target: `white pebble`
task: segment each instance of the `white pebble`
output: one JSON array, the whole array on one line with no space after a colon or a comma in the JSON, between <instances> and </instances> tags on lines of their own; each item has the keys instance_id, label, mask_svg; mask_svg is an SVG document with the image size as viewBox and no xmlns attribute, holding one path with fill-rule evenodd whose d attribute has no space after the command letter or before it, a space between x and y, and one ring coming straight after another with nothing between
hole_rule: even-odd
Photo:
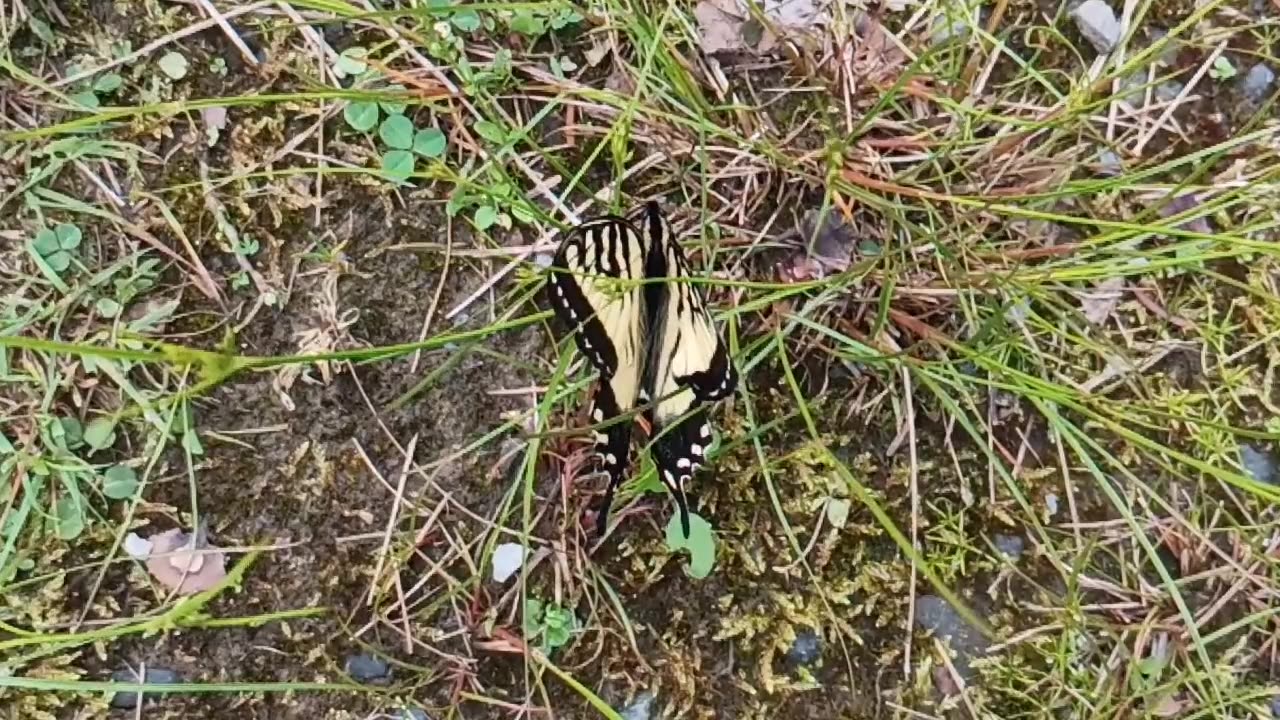
<instances>
[{"instance_id":1,"label":"white pebble","mask_svg":"<svg viewBox=\"0 0 1280 720\"><path fill-rule=\"evenodd\" d=\"M153 542L131 532L126 537L123 542L123 548L128 555L136 559L144 559L150 556L153 549Z\"/></svg>"},{"instance_id":2,"label":"white pebble","mask_svg":"<svg viewBox=\"0 0 1280 720\"><path fill-rule=\"evenodd\" d=\"M500 583L507 581L521 566L524 558L524 547L517 543L505 543L496 547L493 556L493 580Z\"/></svg>"},{"instance_id":3,"label":"white pebble","mask_svg":"<svg viewBox=\"0 0 1280 720\"><path fill-rule=\"evenodd\" d=\"M1121 36L1121 26L1112 8L1103 0L1087 0L1071 13L1081 33L1095 48L1100 53L1109 53L1119 41Z\"/></svg>"}]
</instances>

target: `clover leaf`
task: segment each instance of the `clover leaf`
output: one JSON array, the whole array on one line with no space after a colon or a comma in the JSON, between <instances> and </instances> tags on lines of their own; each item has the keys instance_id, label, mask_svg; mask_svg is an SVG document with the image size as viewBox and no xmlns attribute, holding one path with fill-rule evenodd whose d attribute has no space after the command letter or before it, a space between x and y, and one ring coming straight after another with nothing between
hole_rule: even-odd
<instances>
[{"instance_id":1,"label":"clover leaf","mask_svg":"<svg viewBox=\"0 0 1280 720\"><path fill-rule=\"evenodd\" d=\"M711 526L706 520L697 514L690 512L690 533L688 539L683 536L679 514L674 512L666 528L666 541L668 548L674 552L687 549L691 556L688 568L689 575L698 579L706 578L713 568L715 561L715 541Z\"/></svg>"}]
</instances>

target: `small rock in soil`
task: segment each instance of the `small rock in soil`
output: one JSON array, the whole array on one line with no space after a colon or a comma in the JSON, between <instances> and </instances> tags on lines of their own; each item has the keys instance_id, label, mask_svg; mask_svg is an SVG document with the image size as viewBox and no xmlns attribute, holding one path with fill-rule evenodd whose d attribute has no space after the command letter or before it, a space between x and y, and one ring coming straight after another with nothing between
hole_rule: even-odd
<instances>
[{"instance_id":1,"label":"small rock in soil","mask_svg":"<svg viewBox=\"0 0 1280 720\"><path fill-rule=\"evenodd\" d=\"M1108 53L1115 47L1121 36L1121 27L1111 7L1102 0L1087 0L1071 13L1082 35L1102 54Z\"/></svg>"},{"instance_id":2,"label":"small rock in soil","mask_svg":"<svg viewBox=\"0 0 1280 720\"><path fill-rule=\"evenodd\" d=\"M1272 718L1280 718L1280 696L1276 696L1272 698L1270 706Z\"/></svg>"},{"instance_id":3,"label":"small rock in soil","mask_svg":"<svg viewBox=\"0 0 1280 720\"><path fill-rule=\"evenodd\" d=\"M624 720L650 720L655 699L655 695L651 692L646 690L638 695L631 704L622 710L620 714Z\"/></svg>"},{"instance_id":4,"label":"small rock in soil","mask_svg":"<svg viewBox=\"0 0 1280 720\"><path fill-rule=\"evenodd\" d=\"M112 681L126 683L167 684L178 683L178 676L176 672L162 668L145 668L144 678L140 680L136 672L131 669L118 670L112 674ZM114 694L110 702L111 707L119 709L133 709L140 703L140 693L134 692L119 692Z\"/></svg>"},{"instance_id":5,"label":"small rock in soil","mask_svg":"<svg viewBox=\"0 0 1280 720\"><path fill-rule=\"evenodd\" d=\"M1118 155L1114 152L1110 150L1102 150L1098 156L1099 169L1102 175L1111 176L1119 175L1122 171L1122 163Z\"/></svg>"},{"instance_id":6,"label":"small rock in soil","mask_svg":"<svg viewBox=\"0 0 1280 720\"><path fill-rule=\"evenodd\" d=\"M1013 560L1020 558L1025 548L1025 542L1023 537L1018 535L996 534L993 539L994 544L999 552Z\"/></svg>"},{"instance_id":7,"label":"small rock in soil","mask_svg":"<svg viewBox=\"0 0 1280 720\"><path fill-rule=\"evenodd\" d=\"M1051 518L1056 515L1059 509L1059 503L1057 495L1054 493L1047 493L1044 498L1046 511L1047 513L1046 517Z\"/></svg>"},{"instance_id":8,"label":"small rock in soil","mask_svg":"<svg viewBox=\"0 0 1280 720\"><path fill-rule=\"evenodd\" d=\"M821 639L814 630L806 628L797 633L796 637L786 655L787 661L793 666L802 666L812 664L821 657Z\"/></svg>"},{"instance_id":9,"label":"small rock in soil","mask_svg":"<svg viewBox=\"0 0 1280 720\"><path fill-rule=\"evenodd\" d=\"M979 631L968 624L945 599L939 596L925 595L916 600L915 621L920 628L930 631L935 637L949 643L951 649L954 653L953 663L959 676L967 682L973 678L971 661L986 651L988 643Z\"/></svg>"},{"instance_id":10,"label":"small rock in soil","mask_svg":"<svg viewBox=\"0 0 1280 720\"><path fill-rule=\"evenodd\" d=\"M1265 64L1260 63L1251 67L1242 81L1241 90L1248 100L1254 103L1261 103L1269 93L1276 79L1275 72Z\"/></svg>"},{"instance_id":11,"label":"small rock in soil","mask_svg":"<svg viewBox=\"0 0 1280 720\"><path fill-rule=\"evenodd\" d=\"M431 720L430 716L423 710L416 708L409 708L400 710L391 716L396 720Z\"/></svg>"},{"instance_id":12,"label":"small rock in soil","mask_svg":"<svg viewBox=\"0 0 1280 720\"><path fill-rule=\"evenodd\" d=\"M1164 103L1172 102L1184 91L1184 84L1174 81L1169 81L1156 86L1153 95L1156 101Z\"/></svg>"},{"instance_id":13,"label":"small rock in soil","mask_svg":"<svg viewBox=\"0 0 1280 720\"><path fill-rule=\"evenodd\" d=\"M385 661L367 654L355 654L347 657L345 661L345 670L356 682L375 684L386 681L390 675L390 666Z\"/></svg>"},{"instance_id":14,"label":"small rock in soil","mask_svg":"<svg viewBox=\"0 0 1280 720\"><path fill-rule=\"evenodd\" d=\"M965 39L971 34L971 23L967 19L959 17L951 17L943 14L936 17L932 23L930 40L933 45L942 45L953 40L960 41Z\"/></svg>"},{"instance_id":15,"label":"small rock in soil","mask_svg":"<svg viewBox=\"0 0 1280 720\"><path fill-rule=\"evenodd\" d=\"M1119 97L1135 103L1141 102L1145 93L1145 86L1148 81L1147 71L1144 69L1139 69L1125 76L1121 81L1118 93Z\"/></svg>"},{"instance_id":16,"label":"small rock in soil","mask_svg":"<svg viewBox=\"0 0 1280 720\"><path fill-rule=\"evenodd\" d=\"M1168 67L1175 66L1180 47L1180 41L1176 38L1165 43L1163 49L1157 57L1156 62L1161 65ZM1168 30L1157 28L1149 31L1151 39L1149 46L1153 46L1159 44L1168 37Z\"/></svg>"},{"instance_id":17,"label":"small rock in soil","mask_svg":"<svg viewBox=\"0 0 1280 720\"><path fill-rule=\"evenodd\" d=\"M1276 459L1269 451L1255 447L1249 444L1242 444L1240 448L1241 462L1248 475L1259 482L1275 484L1276 480Z\"/></svg>"}]
</instances>

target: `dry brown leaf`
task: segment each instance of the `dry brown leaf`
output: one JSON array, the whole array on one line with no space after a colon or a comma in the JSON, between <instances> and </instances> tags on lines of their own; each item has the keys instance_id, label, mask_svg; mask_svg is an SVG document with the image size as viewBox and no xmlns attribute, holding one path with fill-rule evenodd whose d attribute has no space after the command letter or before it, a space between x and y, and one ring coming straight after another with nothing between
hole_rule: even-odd
<instances>
[{"instance_id":1,"label":"dry brown leaf","mask_svg":"<svg viewBox=\"0 0 1280 720\"><path fill-rule=\"evenodd\" d=\"M636 84L629 72L625 63L620 62L615 59L610 72L606 79L605 88L624 96L633 94L636 90Z\"/></svg>"},{"instance_id":2,"label":"dry brown leaf","mask_svg":"<svg viewBox=\"0 0 1280 720\"><path fill-rule=\"evenodd\" d=\"M1121 300L1126 281L1123 276L1107 278L1096 285L1091 290L1079 294L1082 314L1091 325L1100 325L1110 318Z\"/></svg>"},{"instance_id":3,"label":"dry brown leaf","mask_svg":"<svg viewBox=\"0 0 1280 720\"><path fill-rule=\"evenodd\" d=\"M854 56L854 67L855 71L883 83L892 82L906 65L907 57L883 24L866 13L858 13L855 18L855 28L859 41L856 46Z\"/></svg>"},{"instance_id":4,"label":"dry brown leaf","mask_svg":"<svg viewBox=\"0 0 1280 720\"><path fill-rule=\"evenodd\" d=\"M694 14L698 24L700 45L705 53L710 54L727 50L739 50L749 48L741 32L746 19L738 14L738 9L735 0L703 0L695 7Z\"/></svg>"},{"instance_id":5,"label":"dry brown leaf","mask_svg":"<svg viewBox=\"0 0 1280 720\"><path fill-rule=\"evenodd\" d=\"M208 545L203 532L188 534L177 528L150 537L152 545L151 555L146 561L147 569L156 580L179 594L186 595L204 591L214 587L226 577L225 555L215 547Z\"/></svg>"},{"instance_id":6,"label":"dry brown leaf","mask_svg":"<svg viewBox=\"0 0 1280 720\"><path fill-rule=\"evenodd\" d=\"M1159 217L1166 218L1184 213L1207 201L1209 197L1201 198L1192 193L1188 193L1176 197L1161 206L1158 211ZM1213 234L1214 230L1206 218L1202 216L1190 219L1176 225L1178 229L1205 234Z\"/></svg>"},{"instance_id":7,"label":"dry brown leaf","mask_svg":"<svg viewBox=\"0 0 1280 720\"><path fill-rule=\"evenodd\" d=\"M1182 715L1184 711L1188 709L1190 704L1175 694L1169 694L1164 696L1151 707L1150 712L1153 716L1161 718L1173 718Z\"/></svg>"},{"instance_id":8,"label":"dry brown leaf","mask_svg":"<svg viewBox=\"0 0 1280 720\"><path fill-rule=\"evenodd\" d=\"M856 242L853 229L845 222L839 211L830 208L825 214L816 208L808 211L796 230L791 234L790 242L798 247L790 259L780 270L783 277L795 281L801 281L847 270L850 266L852 253Z\"/></svg>"},{"instance_id":9,"label":"dry brown leaf","mask_svg":"<svg viewBox=\"0 0 1280 720\"><path fill-rule=\"evenodd\" d=\"M764 12L771 22L787 30L807 30L824 23L830 18L827 12L814 0L764 0L763 4Z\"/></svg>"},{"instance_id":10,"label":"dry brown leaf","mask_svg":"<svg viewBox=\"0 0 1280 720\"><path fill-rule=\"evenodd\" d=\"M607 42L601 37L597 35L592 37L592 46L584 54L589 67L596 67L609 54L610 48Z\"/></svg>"},{"instance_id":11,"label":"dry brown leaf","mask_svg":"<svg viewBox=\"0 0 1280 720\"><path fill-rule=\"evenodd\" d=\"M694 13L699 25L700 43L704 52L708 54L724 51L748 51L756 53L768 53L780 43L774 31L791 36L802 36L818 26L828 23L831 17L819 0L763 0L762 10L767 23L762 23L753 18L746 0L702 0L695 8Z\"/></svg>"}]
</instances>

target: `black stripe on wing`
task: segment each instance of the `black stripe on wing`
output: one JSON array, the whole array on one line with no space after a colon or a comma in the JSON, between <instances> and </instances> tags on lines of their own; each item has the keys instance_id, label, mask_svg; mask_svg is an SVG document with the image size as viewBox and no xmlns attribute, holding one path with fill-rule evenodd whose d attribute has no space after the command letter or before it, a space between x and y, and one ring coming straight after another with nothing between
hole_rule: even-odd
<instances>
[{"instance_id":1,"label":"black stripe on wing","mask_svg":"<svg viewBox=\"0 0 1280 720\"><path fill-rule=\"evenodd\" d=\"M710 402L728 397L735 391L738 379L737 372L729 356L727 347L723 340L719 340L714 354L706 370L675 377L679 384L689 386L699 400Z\"/></svg>"},{"instance_id":2,"label":"black stripe on wing","mask_svg":"<svg viewBox=\"0 0 1280 720\"><path fill-rule=\"evenodd\" d=\"M556 314L570 329L580 352L607 378L616 372L618 361L617 349L584 293L581 283L600 281L602 275L618 278L623 270L617 261L618 243L635 230L626 219L613 216L606 216L574 228L557 249L548 272L547 297ZM604 260L603 266L599 262L587 267L582 261L588 257ZM577 262L570 263L567 258L572 253L576 253Z\"/></svg>"}]
</instances>

